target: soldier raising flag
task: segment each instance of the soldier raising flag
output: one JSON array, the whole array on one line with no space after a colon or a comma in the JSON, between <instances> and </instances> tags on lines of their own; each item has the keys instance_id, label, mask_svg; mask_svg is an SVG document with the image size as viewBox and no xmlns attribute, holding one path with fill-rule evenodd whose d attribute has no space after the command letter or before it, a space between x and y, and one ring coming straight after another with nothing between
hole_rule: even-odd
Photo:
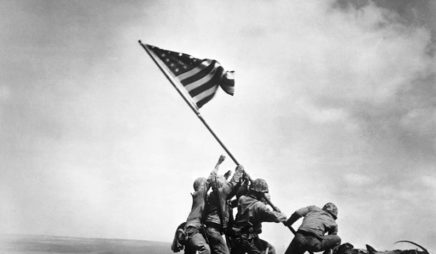
<instances>
[{"instance_id":1,"label":"soldier raising flag","mask_svg":"<svg viewBox=\"0 0 436 254\"><path fill-rule=\"evenodd\" d=\"M199 108L212 99L220 86L228 94L233 95L234 89L233 71L225 71L221 65L215 60L205 59L201 60L186 54L162 49L139 41L139 43L149 55L177 91L238 167L232 180L228 183L224 181L215 181L215 190L209 195L211 208L206 225L214 247L213 252L226 254L230 251L223 245L224 241L221 235L226 230L229 213L227 201L237 193L234 182L236 178L241 179L241 173L247 178L247 182L251 182L250 189L247 195L242 195L238 200L238 214L232 231L236 232L235 249L232 248L232 253L257 253L266 251L270 254L276 253L273 246L258 237L262 222L284 222L287 218L271 202L267 196L268 190L266 182L262 179L257 179L253 181L240 165L236 159L206 122L199 112ZM193 206L186 222L178 227L172 247L173 251L180 251L178 237L185 234L189 237L183 242L186 246L185 252L197 251L204 254L209 254L211 250L205 239L206 233L201 232L204 212L207 192L211 183L209 178L198 178L194 184ZM251 224L250 232L246 232L246 225ZM211 175L216 174L218 166L221 162L219 161L215 170ZM273 207L273 212L267 208L267 204ZM292 226L287 227L295 234Z\"/></svg>"},{"instance_id":2,"label":"soldier raising flag","mask_svg":"<svg viewBox=\"0 0 436 254\"><path fill-rule=\"evenodd\" d=\"M238 210L232 230L233 231L232 242L232 254L242 254L246 253L251 254L258 254L262 253L271 254L275 254L275 248L265 240L258 238L262 231L262 222L282 222L286 221L286 216L280 212L270 210L266 205L267 202L264 195L269 192L268 183L263 179L259 178L252 181L249 191L246 195L242 195L238 200Z\"/></svg>"},{"instance_id":3,"label":"soldier raising flag","mask_svg":"<svg viewBox=\"0 0 436 254\"><path fill-rule=\"evenodd\" d=\"M223 176L218 176L212 183L212 190L208 196L206 206L204 221L205 221L206 231L212 253L217 254L229 254L229 250L225 241L222 235L226 233L231 222L232 212L229 202L232 197L234 197L239 188L244 177L244 168L240 165L238 165L230 181L227 181L228 173Z\"/></svg>"}]
</instances>

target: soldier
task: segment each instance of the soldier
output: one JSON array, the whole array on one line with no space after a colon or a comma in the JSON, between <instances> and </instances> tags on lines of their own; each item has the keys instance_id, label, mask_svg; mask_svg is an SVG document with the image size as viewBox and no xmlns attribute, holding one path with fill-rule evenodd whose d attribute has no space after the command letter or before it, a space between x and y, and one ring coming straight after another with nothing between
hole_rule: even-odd
<instances>
[{"instance_id":1,"label":"soldier","mask_svg":"<svg viewBox=\"0 0 436 254\"><path fill-rule=\"evenodd\" d=\"M193 254L197 252L197 250L199 254L210 254L210 248L205 239L202 233L202 222L201 222L205 204L205 200L206 196L209 186L207 179L203 177L200 177L195 180L193 185L194 189L194 193L192 195L193 201L191 211L187 219L185 226L185 232L187 239L185 245L185 254Z\"/></svg>"},{"instance_id":2,"label":"soldier","mask_svg":"<svg viewBox=\"0 0 436 254\"><path fill-rule=\"evenodd\" d=\"M221 155L214 169L211 173L208 179L200 177L195 180L193 185L194 191L192 194L193 201L191 210L186 222L184 229L185 234L187 238L185 244L185 254L193 254L198 252L198 254L210 254L210 248L204 236L203 227L203 221L204 211L207 193L209 189L211 181L217 177L218 166L224 161L225 157Z\"/></svg>"},{"instance_id":3,"label":"soldier","mask_svg":"<svg viewBox=\"0 0 436 254\"><path fill-rule=\"evenodd\" d=\"M215 254L229 254L229 250L225 241L223 235L227 230L230 220L231 222L232 212L229 203L230 199L235 195L244 175L244 170L242 166L238 165L230 181L226 181L230 174L230 171L223 176L217 176L215 180L212 180L212 191L208 196L205 211L205 218L204 223L206 227L206 233L212 253Z\"/></svg>"},{"instance_id":4,"label":"soldier","mask_svg":"<svg viewBox=\"0 0 436 254\"><path fill-rule=\"evenodd\" d=\"M256 179L251 184L248 193L241 196L238 200L238 210L232 230L233 232L231 254L238 254L246 253L251 254L258 254L262 253L275 254L275 250L273 246L266 241L259 238L259 234L262 232L261 223L264 222L285 222L287 217L280 212L273 211L268 208L266 204L265 196L268 192L268 185L264 179Z\"/></svg>"},{"instance_id":5,"label":"soldier","mask_svg":"<svg viewBox=\"0 0 436 254\"><path fill-rule=\"evenodd\" d=\"M335 221L337 218L338 210L335 204L329 202L324 205L322 209L316 206L310 206L302 208L294 212L284 225L290 226L300 218L304 217L303 221L286 251L285 254L303 254L306 250L314 252L325 251L325 253L332 253L331 249L340 245L341 241L340 237L338 235L337 237L338 227ZM328 235L324 234L328 233Z\"/></svg>"}]
</instances>

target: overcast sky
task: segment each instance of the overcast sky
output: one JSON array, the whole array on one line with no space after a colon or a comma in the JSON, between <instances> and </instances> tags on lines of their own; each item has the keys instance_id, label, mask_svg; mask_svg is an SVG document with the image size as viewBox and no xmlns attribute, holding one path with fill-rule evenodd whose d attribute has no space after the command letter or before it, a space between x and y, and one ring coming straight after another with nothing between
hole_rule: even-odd
<instances>
[{"instance_id":1,"label":"overcast sky","mask_svg":"<svg viewBox=\"0 0 436 254\"><path fill-rule=\"evenodd\" d=\"M364 0L281 1L276 0L214 1L146 1L0 0L0 202L0 233L19 233L171 241L175 227L187 217L191 204L192 181L199 176L207 176L223 151L138 44L138 40L167 49L187 53L199 58L216 58L226 69L235 70L236 90L234 98L221 93L201 109L203 116L250 174L268 180L273 202L289 216L294 210L307 205L321 205L330 200L339 206L339 234L343 240L363 249L366 242L379 249L412 248L407 245L393 243L398 240L412 240L436 251L436 117L436 2L428 0L387 0L371 2ZM281 250L293 239L291 233L280 224L267 224L262 236ZM229 157L221 170L235 169Z\"/></svg>"}]
</instances>

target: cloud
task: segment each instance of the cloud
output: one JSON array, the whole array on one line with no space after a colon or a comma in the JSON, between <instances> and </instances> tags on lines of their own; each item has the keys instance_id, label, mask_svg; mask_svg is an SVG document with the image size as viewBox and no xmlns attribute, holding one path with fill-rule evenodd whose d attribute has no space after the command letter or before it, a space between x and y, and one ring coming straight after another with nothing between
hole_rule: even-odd
<instances>
[{"instance_id":1,"label":"cloud","mask_svg":"<svg viewBox=\"0 0 436 254\"><path fill-rule=\"evenodd\" d=\"M372 183L373 179L371 179L368 175L364 175L355 173L351 173L349 174L345 174L344 179L347 183L347 185L360 186L367 186Z\"/></svg>"},{"instance_id":2,"label":"cloud","mask_svg":"<svg viewBox=\"0 0 436 254\"><path fill-rule=\"evenodd\" d=\"M404 22L400 12L369 2L361 5L344 8L325 9L325 14L319 16L319 23L306 25L310 38L305 46L318 50L306 51L297 75L291 70L290 76L294 75L298 88L293 90L300 98L290 107L299 109L292 112L300 117L299 121L307 120L313 124L304 128L304 135L314 136L308 143L318 144L319 151L314 152L314 145L308 148L313 154L306 159L311 161L318 160L315 167L305 164L306 170L322 170L330 172L325 177L330 183L316 183L330 190L342 204L344 233L359 245L372 242L382 248L389 248L388 243L412 235L430 244L427 234L434 234L432 230L425 233L413 230L406 234L410 222L405 217L421 225L434 223L434 219L425 217L429 210L435 212L433 205L420 209L421 205L435 199L428 184L421 183L420 175L433 175L435 159L436 124L435 120L436 104L434 99L436 79L435 57L428 49L434 47L432 30L421 24ZM392 235L388 236L384 233L354 231L351 227L366 228L370 220L377 221L380 227L388 229ZM414 220L409 214L421 214L420 219ZM343 132L334 132L328 125ZM300 143L293 141L295 147Z\"/></svg>"},{"instance_id":3,"label":"cloud","mask_svg":"<svg viewBox=\"0 0 436 254\"><path fill-rule=\"evenodd\" d=\"M325 20L328 24L328 32L319 34L318 37L324 37L328 41L327 45L322 45L325 51L322 55L314 55L307 57L313 61L328 63L321 69L312 69L313 75L317 80L306 80L303 95L310 99L314 106L323 110L332 109L346 116L336 120L354 121L358 122L362 132L369 136L378 137L385 134L394 138L411 135L418 138L424 135L433 140L436 134L431 127L434 123L434 111L435 103L432 98L435 94L434 83L435 79L434 56L427 53L427 48L432 45L431 32L423 27L410 27L389 18L398 15L388 10L369 4L356 9L347 9L342 11L330 13ZM422 124L410 125L413 120L422 120ZM402 147L407 150L410 144L406 142ZM407 126L407 130L403 129L402 126ZM305 66L312 67L309 63Z\"/></svg>"},{"instance_id":4,"label":"cloud","mask_svg":"<svg viewBox=\"0 0 436 254\"><path fill-rule=\"evenodd\" d=\"M4 208L0 212L17 223L30 221L21 231L117 237L128 237L167 241L174 228L188 214L192 179L209 172L206 168L222 150L203 128L136 43L140 39L169 49L182 51L198 57L215 57L227 68L236 69L236 94L232 99L220 95L202 110L212 125L253 176L269 179L274 200L288 211L310 204L321 204L327 200L336 201L340 207L340 234L359 246L375 242L380 249L401 238L407 238L406 231L432 244L433 230L417 230L433 223L434 203L435 105L435 78L434 35L428 23L412 22L403 19L404 8L364 1L358 6L335 1L248 1L228 2L222 1L165 1L116 5L95 1L89 3L61 2L43 8L36 3L12 8L17 30L3 29L8 35L2 37L4 49L1 63L8 76L1 76L0 99L2 114L1 150L7 170L1 172L8 193L5 201L23 212L18 219L12 208ZM50 212L55 205L26 210L37 203L42 195L58 206L58 213ZM289 242L289 234L281 236L280 231L269 230L275 243ZM66 215L70 223L61 230L57 227L65 220L61 215ZM23 176L27 176L25 189L19 188ZM16 191L21 197L11 197ZM422 5L414 7L419 13ZM169 219L162 223L161 216Z\"/></svg>"}]
</instances>

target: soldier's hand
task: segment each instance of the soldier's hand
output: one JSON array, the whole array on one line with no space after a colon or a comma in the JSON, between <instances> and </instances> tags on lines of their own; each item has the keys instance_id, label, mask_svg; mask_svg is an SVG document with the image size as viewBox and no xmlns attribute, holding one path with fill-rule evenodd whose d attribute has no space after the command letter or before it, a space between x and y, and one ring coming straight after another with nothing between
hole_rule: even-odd
<instances>
[{"instance_id":1,"label":"soldier's hand","mask_svg":"<svg viewBox=\"0 0 436 254\"><path fill-rule=\"evenodd\" d=\"M230 176L232 172L233 171L229 170L224 174L224 178L227 180Z\"/></svg>"},{"instance_id":2,"label":"soldier's hand","mask_svg":"<svg viewBox=\"0 0 436 254\"><path fill-rule=\"evenodd\" d=\"M225 155L220 155L218 162L218 164L221 164L225 159L226 158Z\"/></svg>"},{"instance_id":3,"label":"soldier's hand","mask_svg":"<svg viewBox=\"0 0 436 254\"><path fill-rule=\"evenodd\" d=\"M294 212L287 220L285 223L286 226L292 226L292 224L296 222L301 216L298 213Z\"/></svg>"}]
</instances>

